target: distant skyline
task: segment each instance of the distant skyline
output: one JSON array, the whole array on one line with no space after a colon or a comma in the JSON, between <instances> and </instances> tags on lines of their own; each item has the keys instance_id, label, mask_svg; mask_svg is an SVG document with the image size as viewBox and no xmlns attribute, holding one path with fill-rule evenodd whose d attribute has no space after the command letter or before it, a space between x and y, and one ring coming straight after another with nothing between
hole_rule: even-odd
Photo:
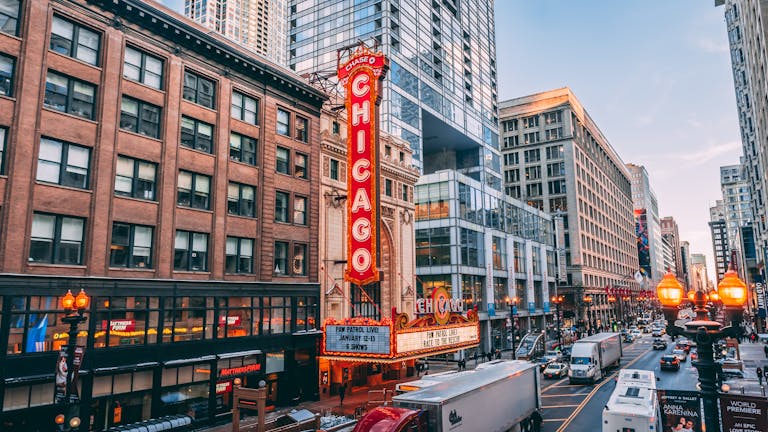
<instances>
[{"instance_id":1,"label":"distant skyline","mask_svg":"<svg viewBox=\"0 0 768 432\"><path fill-rule=\"evenodd\" d=\"M495 1L499 87L499 101L566 86L571 89L623 160L645 166L658 199L660 217L673 216L679 225L681 238L690 242L692 253L706 254L708 277L717 283L709 225L709 207L722 197L719 181L719 166L739 163L742 151L723 7L716 8L713 1L689 0L657 0L635 1L596 0L577 2L567 0Z\"/></svg>"},{"instance_id":2,"label":"distant skyline","mask_svg":"<svg viewBox=\"0 0 768 432\"><path fill-rule=\"evenodd\" d=\"M712 1L690 0L658 0L634 1L594 0L579 2L568 0L496 0L497 64L500 101L562 87L570 87L624 162L645 166L658 199L660 217L673 216L679 225L681 238L690 242L692 252L707 255L708 278L715 282L716 275L709 226L709 207L722 197L719 182L719 166L737 164L742 153L728 44L722 8L715 8ZM183 0L162 0L167 6L183 14Z\"/></svg>"}]
</instances>

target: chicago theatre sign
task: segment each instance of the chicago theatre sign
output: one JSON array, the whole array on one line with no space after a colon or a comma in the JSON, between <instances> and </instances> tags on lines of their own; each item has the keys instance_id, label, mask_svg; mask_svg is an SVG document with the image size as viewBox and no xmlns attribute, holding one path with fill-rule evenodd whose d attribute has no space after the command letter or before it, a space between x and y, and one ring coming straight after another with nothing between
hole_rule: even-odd
<instances>
[{"instance_id":1,"label":"chicago theatre sign","mask_svg":"<svg viewBox=\"0 0 768 432\"><path fill-rule=\"evenodd\" d=\"M375 52L362 45L353 52L348 61L338 68L338 78L345 89L348 129L348 197L347 203L348 219L348 264L344 278L351 283L361 286L379 281L380 277L378 267L379 228L378 217L379 198L378 145L378 113L380 81L384 78L388 65L386 57L380 52Z\"/></svg>"}]
</instances>

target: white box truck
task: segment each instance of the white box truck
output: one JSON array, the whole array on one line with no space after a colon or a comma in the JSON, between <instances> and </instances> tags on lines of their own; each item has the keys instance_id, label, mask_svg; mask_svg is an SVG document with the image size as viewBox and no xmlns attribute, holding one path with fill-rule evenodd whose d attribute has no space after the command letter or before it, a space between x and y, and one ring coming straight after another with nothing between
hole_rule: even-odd
<instances>
[{"instance_id":1,"label":"white box truck","mask_svg":"<svg viewBox=\"0 0 768 432\"><path fill-rule=\"evenodd\" d=\"M604 408L602 416L603 423L602 432L626 431L660 431L659 404L656 389L656 379L653 371L632 369L627 369L620 371L615 390Z\"/></svg>"},{"instance_id":2,"label":"white box truck","mask_svg":"<svg viewBox=\"0 0 768 432\"><path fill-rule=\"evenodd\" d=\"M366 432L373 430L390 432L390 428L379 429L385 425L376 423L386 421L391 423L391 431L468 432L486 431L491 432L520 431L519 425L541 406L539 375L536 365L523 361L512 361L498 360L484 364L483 368L463 372L450 379L434 383L422 389L397 395L392 398L393 407L380 407L370 411L359 421L353 432ZM399 416L400 420L394 421Z\"/></svg>"},{"instance_id":3,"label":"white box truck","mask_svg":"<svg viewBox=\"0 0 768 432\"><path fill-rule=\"evenodd\" d=\"M569 374L569 381L571 384L578 383L588 383L592 384L603 377L606 370L612 366L618 366L622 352L620 337L620 333L610 333L606 332L596 334L576 341L572 346L570 367Z\"/></svg>"}]
</instances>

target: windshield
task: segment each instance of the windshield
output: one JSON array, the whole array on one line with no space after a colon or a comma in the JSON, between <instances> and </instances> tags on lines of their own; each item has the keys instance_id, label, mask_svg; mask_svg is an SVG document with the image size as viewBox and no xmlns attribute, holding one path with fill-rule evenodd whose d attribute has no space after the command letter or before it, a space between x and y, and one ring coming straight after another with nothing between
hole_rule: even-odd
<instances>
[{"instance_id":1,"label":"windshield","mask_svg":"<svg viewBox=\"0 0 768 432\"><path fill-rule=\"evenodd\" d=\"M590 364L590 358L586 357L575 357L571 359L571 364L574 365L586 365Z\"/></svg>"}]
</instances>

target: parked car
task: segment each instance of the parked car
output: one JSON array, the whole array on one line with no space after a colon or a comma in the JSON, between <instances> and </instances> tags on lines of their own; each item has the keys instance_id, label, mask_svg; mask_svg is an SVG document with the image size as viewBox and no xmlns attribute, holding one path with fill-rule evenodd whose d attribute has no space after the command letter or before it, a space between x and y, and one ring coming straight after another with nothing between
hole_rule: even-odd
<instances>
[{"instance_id":1,"label":"parked car","mask_svg":"<svg viewBox=\"0 0 768 432\"><path fill-rule=\"evenodd\" d=\"M660 367L663 371L665 369L676 370L676 371L680 369L680 361L678 357L674 355L663 355L660 360Z\"/></svg>"},{"instance_id":2,"label":"parked car","mask_svg":"<svg viewBox=\"0 0 768 432\"><path fill-rule=\"evenodd\" d=\"M546 351L544 357L546 357L552 359L556 361L561 361L562 359L562 355L560 351L552 350L548 351Z\"/></svg>"},{"instance_id":3,"label":"parked car","mask_svg":"<svg viewBox=\"0 0 768 432\"><path fill-rule=\"evenodd\" d=\"M687 354L684 350L680 349L673 349L672 351L672 355L676 356L681 362L683 362L687 361Z\"/></svg>"},{"instance_id":4,"label":"parked car","mask_svg":"<svg viewBox=\"0 0 768 432\"><path fill-rule=\"evenodd\" d=\"M653 349L656 350L663 350L667 349L667 342L660 338L656 338L653 342Z\"/></svg>"},{"instance_id":5,"label":"parked car","mask_svg":"<svg viewBox=\"0 0 768 432\"><path fill-rule=\"evenodd\" d=\"M741 370L733 369L723 369L722 374L723 380L742 379L744 379L744 374Z\"/></svg>"},{"instance_id":6,"label":"parked car","mask_svg":"<svg viewBox=\"0 0 768 432\"><path fill-rule=\"evenodd\" d=\"M559 362L552 362L545 368L543 372L544 378L561 378L567 376L568 372L568 367L565 363Z\"/></svg>"}]
</instances>

